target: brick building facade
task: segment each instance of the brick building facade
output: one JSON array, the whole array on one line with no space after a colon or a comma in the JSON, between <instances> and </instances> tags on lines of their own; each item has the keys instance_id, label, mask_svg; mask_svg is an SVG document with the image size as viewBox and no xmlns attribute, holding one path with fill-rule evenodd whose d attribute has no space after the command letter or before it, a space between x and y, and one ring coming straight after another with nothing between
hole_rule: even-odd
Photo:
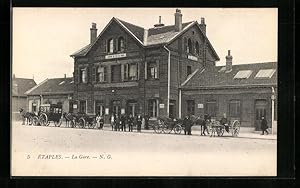
<instances>
[{"instance_id":1,"label":"brick building facade","mask_svg":"<svg viewBox=\"0 0 300 188\"><path fill-rule=\"evenodd\" d=\"M197 21L182 23L182 13L177 9L175 13L175 24L167 26L161 23L157 24L152 28L146 29L126 22L113 17L97 38L97 33L96 24L93 24L91 30L91 43L77 52L71 55L74 59L74 73L75 87L74 98L77 102L79 108L74 111L81 111L90 114L99 113L106 116L106 121L112 113L120 113L148 115L153 118L160 116L178 117L179 113L179 86L197 70L207 66L215 66L215 61L220 59L206 36L206 29L205 20L201 19L200 25Z\"/></svg>"}]
</instances>

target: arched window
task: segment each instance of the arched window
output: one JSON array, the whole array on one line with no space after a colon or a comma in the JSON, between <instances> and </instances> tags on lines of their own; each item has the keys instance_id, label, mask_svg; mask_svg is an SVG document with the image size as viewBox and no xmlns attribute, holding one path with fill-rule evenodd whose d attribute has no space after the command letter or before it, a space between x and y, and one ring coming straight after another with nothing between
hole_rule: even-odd
<instances>
[{"instance_id":1,"label":"arched window","mask_svg":"<svg viewBox=\"0 0 300 188\"><path fill-rule=\"evenodd\" d=\"M188 46L187 53L191 53L192 51L192 43L191 39L188 39Z\"/></svg>"},{"instance_id":2,"label":"arched window","mask_svg":"<svg viewBox=\"0 0 300 188\"><path fill-rule=\"evenodd\" d=\"M123 37L119 37L118 40L118 51L123 52L124 52L125 48L125 42Z\"/></svg>"},{"instance_id":3,"label":"arched window","mask_svg":"<svg viewBox=\"0 0 300 188\"><path fill-rule=\"evenodd\" d=\"M114 42L112 38L108 40L107 52L112 53L114 48L114 43L113 45Z\"/></svg>"},{"instance_id":4,"label":"arched window","mask_svg":"<svg viewBox=\"0 0 300 188\"><path fill-rule=\"evenodd\" d=\"M188 52L187 49L187 38L184 38L184 51L187 52Z\"/></svg>"},{"instance_id":5,"label":"arched window","mask_svg":"<svg viewBox=\"0 0 300 188\"><path fill-rule=\"evenodd\" d=\"M195 46L195 52L198 56L199 54L199 45L198 41L196 41Z\"/></svg>"}]
</instances>

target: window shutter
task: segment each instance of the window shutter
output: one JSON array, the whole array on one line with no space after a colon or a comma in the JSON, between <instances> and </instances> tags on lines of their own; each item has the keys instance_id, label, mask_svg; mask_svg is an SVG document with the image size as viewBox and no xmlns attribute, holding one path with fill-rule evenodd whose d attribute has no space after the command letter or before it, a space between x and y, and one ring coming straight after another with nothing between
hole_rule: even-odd
<instances>
[{"instance_id":1,"label":"window shutter","mask_svg":"<svg viewBox=\"0 0 300 188\"><path fill-rule=\"evenodd\" d=\"M147 75L148 65L147 61L145 61L145 81L147 79Z\"/></svg>"},{"instance_id":2,"label":"window shutter","mask_svg":"<svg viewBox=\"0 0 300 188\"><path fill-rule=\"evenodd\" d=\"M124 66L126 66L126 64L121 64L121 80L124 81Z\"/></svg>"},{"instance_id":3,"label":"window shutter","mask_svg":"<svg viewBox=\"0 0 300 188\"><path fill-rule=\"evenodd\" d=\"M117 40L115 39L113 39L113 52L116 52L117 50Z\"/></svg>"},{"instance_id":4,"label":"window shutter","mask_svg":"<svg viewBox=\"0 0 300 188\"><path fill-rule=\"evenodd\" d=\"M107 81L107 67L106 66L102 68L104 68L104 81Z\"/></svg>"},{"instance_id":5,"label":"window shutter","mask_svg":"<svg viewBox=\"0 0 300 188\"><path fill-rule=\"evenodd\" d=\"M157 78L159 78L159 71L160 73L159 68L159 60L156 60L157 72Z\"/></svg>"},{"instance_id":6,"label":"window shutter","mask_svg":"<svg viewBox=\"0 0 300 188\"><path fill-rule=\"evenodd\" d=\"M97 66L93 66L92 69L92 83L95 83L96 81L96 72Z\"/></svg>"},{"instance_id":7,"label":"window shutter","mask_svg":"<svg viewBox=\"0 0 300 188\"><path fill-rule=\"evenodd\" d=\"M81 79L80 68L77 68L77 82L80 83Z\"/></svg>"},{"instance_id":8,"label":"window shutter","mask_svg":"<svg viewBox=\"0 0 300 188\"><path fill-rule=\"evenodd\" d=\"M104 40L104 49L105 47L104 52L108 53L106 52L108 52L107 45L107 40Z\"/></svg>"}]
</instances>

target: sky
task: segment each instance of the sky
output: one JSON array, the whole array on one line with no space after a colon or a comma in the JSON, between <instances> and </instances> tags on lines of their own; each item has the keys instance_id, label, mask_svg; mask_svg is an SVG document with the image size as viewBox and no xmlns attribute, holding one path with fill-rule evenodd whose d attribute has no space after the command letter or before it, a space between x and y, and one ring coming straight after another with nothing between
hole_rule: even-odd
<instances>
[{"instance_id":1,"label":"sky","mask_svg":"<svg viewBox=\"0 0 300 188\"><path fill-rule=\"evenodd\" d=\"M90 28L92 22L97 23L98 35L108 23L112 17L116 17L120 19L145 28L149 28L158 22L160 16L164 25L174 25L174 18L175 8L13 8L12 39L12 72L16 77L29 78L34 78L38 84L47 78L57 78L65 76L72 77L74 59L69 56L90 42ZM201 17L205 18L207 36L220 58L216 65L225 65L225 57L229 49L233 58L233 64L246 64L262 62L273 62L277 61L277 24L278 10L275 8L253 8L249 9L235 8L184 8L177 7L181 10L183 22L194 21L200 22Z\"/></svg>"}]
</instances>

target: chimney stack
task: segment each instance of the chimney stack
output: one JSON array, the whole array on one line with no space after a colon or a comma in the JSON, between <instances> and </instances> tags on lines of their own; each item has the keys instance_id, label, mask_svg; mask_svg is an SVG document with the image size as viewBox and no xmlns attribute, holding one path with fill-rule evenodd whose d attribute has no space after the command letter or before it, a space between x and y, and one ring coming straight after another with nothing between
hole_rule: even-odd
<instances>
[{"instance_id":1,"label":"chimney stack","mask_svg":"<svg viewBox=\"0 0 300 188\"><path fill-rule=\"evenodd\" d=\"M66 79L66 74L64 74L64 78Z\"/></svg>"},{"instance_id":2,"label":"chimney stack","mask_svg":"<svg viewBox=\"0 0 300 188\"><path fill-rule=\"evenodd\" d=\"M96 23L92 23L92 27L90 29L90 43L92 43L96 40L97 36L97 32Z\"/></svg>"},{"instance_id":3,"label":"chimney stack","mask_svg":"<svg viewBox=\"0 0 300 188\"><path fill-rule=\"evenodd\" d=\"M175 15L175 31L177 31L177 32L182 30L182 17L181 10L180 9L176 9L176 11L174 15Z\"/></svg>"},{"instance_id":4,"label":"chimney stack","mask_svg":"<svg viewBox=\"0 0 300 188\"><path fill-rule=\"evenodd\" d=\"M200 26L201 30L204 34L205 36L206 34L206 29L205 18L201 17L201 21Z\"/></svg>"},{"instance_id":5,"label":"chimney stack","mask_svg":"<svg viewBox=\"0 0 300 188\"><path fill-rule=\"evenodd\" d=\"M226 72L230 72L232 69L232 60L233 58L230 53L230 50L228 50L228 55L226 57Z\"/></svg>"},{"instance_id":6,"label":"chimney stack","mask_svg":"<svg viewBox=\"0 0 300 188\"><path fill-rule=\"evenodd\" d=\"M143 39L144 45L147 45L148 35L148 30L146 29L144 29L144 35Z\"/></svg>"},{"instance_id":7,"label":"chimney stack","mask_svg":"<svg viewBox=\"0 0 300 188\"><path fill-rule=\"evenodd\" d=\"M154 25L154 27L161 27L165 25L161 23L161 16L159 16L159 23Z\"/></svg>"}]
</instances>

